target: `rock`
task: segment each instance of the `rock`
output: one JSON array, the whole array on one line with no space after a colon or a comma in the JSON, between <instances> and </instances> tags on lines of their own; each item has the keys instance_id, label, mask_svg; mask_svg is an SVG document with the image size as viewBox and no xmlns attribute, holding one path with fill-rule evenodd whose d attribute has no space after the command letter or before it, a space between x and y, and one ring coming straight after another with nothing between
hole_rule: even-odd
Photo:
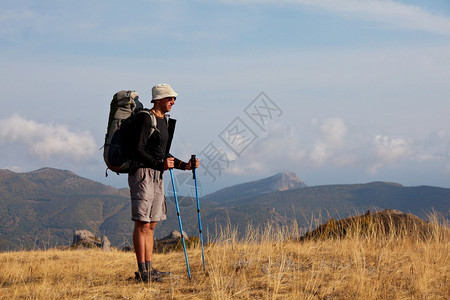
<instances>
[{"instance_id":1,"label":"rock","mask_svg":"<svg viewBox=\"0 0 450 300\"><path fill-rule=\"evenodd\" d=\"M182 243L181 235L179 231L175 230L174 230L167 236L159 240L155 240L154 243L154 251L157 253L164 253L173 250L178 250L183 248ZM193 243L195 242L196 237L189 238L189 237L186 232L183 231L183 235L185 240L186 247L188 247Z\"/></svg>"},{"instance_id":2,"label":"rock","mask_svg":"<svg viewBox=\"0 0 450 300\"><path fill-rule=\"evenodd\" d=\"M111 249L111 244L108 238L105 236L101 239L97 237L89 231L87 230L76 230L73 236L73 242L71 247L74 248L101 248L106 251L110 251Z\"/></svg>"},{"instance_id":3,"label":"rock","mask_svg":"<svg viewBox=\"0 0 450 300\"><path fill-rule=\"evenodd\" d=\"M173 230L170 234L165 237L160 239L159 241L161 242L165 241L166 242L174 241L182 237L179 231L175 230ZM184 238L185 238L186 240L190 238L189 237L185 231L183 231Z\"/></svg>"},{"instance_id":4,"label":"rock","mask_svg":"<svg viewBox=\"0 0 450 300\"><path fill-rule=\"evenodd\" d=\"M73 236L73 240L72 244L76 244L82 241L95 241L95 237L90 231L86 230L76 230Z\"/></svg>"},{"instance_id":5,"label":"rock","mask_svg":"<svg viewBox=\"0 0 450 300\"><path fill-rule=\"evenodd\" d=\"M173 230L168 237L165 238L169 238L174 239L181 238L181 233L179 231L175 230ZM189 237L185 231L183 231L183 235L185 239L189 239Z\"/></svg>"},{"instance_id":6,"label":"rock","mask_svg":"<svg viewBox=\"0 0 450 300\"><path fill-rule=\"evenodd\" d=\"M107 251L111 251L111 244L108 238L104 235L102 238L101 247L102 245L102 250Z\"/></svg>"}]
</instances>

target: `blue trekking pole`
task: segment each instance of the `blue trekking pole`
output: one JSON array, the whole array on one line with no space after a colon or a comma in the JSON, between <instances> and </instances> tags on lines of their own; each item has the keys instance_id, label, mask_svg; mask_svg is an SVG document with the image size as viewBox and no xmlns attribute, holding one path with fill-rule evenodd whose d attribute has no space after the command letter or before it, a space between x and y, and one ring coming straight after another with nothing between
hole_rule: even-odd
<instances>
[{"instance_id":1,"label":"blue trekking pole","mask_svg":"<svg viewBox=\"0 0 450 300\"><path fill-rule=\"evenodd\" d=\"M181 234L185 257L187 268L188 275L190 280L191 280L191 276L188 259L187 255L185 241L182 226L179 207L177 197L172 168L169 168L170 172L172 183L176 208L179 224Z\"/></svg>"},{"instance_id":2,"label":"blue trekking pole","mask_svg":"<svg viewBox=\"0 0 450 300\"><path fill-rule=\"evenodd\" d=\"M198 220L199 232L200 239L201 243L202 250L203 268L205 272L205 260L203 242L202 230L200 212L200 205L199 200L198 189L196 171L196 157L195 155L191 155L191 165L193 174L193 178L195 182L196 197L197 203Z\"/></svg>"}]
</instances>

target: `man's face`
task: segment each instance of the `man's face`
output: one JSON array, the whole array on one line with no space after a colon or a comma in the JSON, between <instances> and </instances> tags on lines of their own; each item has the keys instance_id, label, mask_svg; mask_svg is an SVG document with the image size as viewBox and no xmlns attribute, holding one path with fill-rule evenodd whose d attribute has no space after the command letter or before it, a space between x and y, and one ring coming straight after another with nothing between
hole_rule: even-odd
<instances>
[{"instance_id":1,"label":"man's face","mask_svg":"<svg viewBox=\"0 0 450 300\"><path fill-rule=\"evenodd\" d=\"M175 97L169 97L162 99L157 102L160 102L160 109L165 112L163 113L170 112L172 108L172 107L175 103Z\"/></svg>"}]
</instances>

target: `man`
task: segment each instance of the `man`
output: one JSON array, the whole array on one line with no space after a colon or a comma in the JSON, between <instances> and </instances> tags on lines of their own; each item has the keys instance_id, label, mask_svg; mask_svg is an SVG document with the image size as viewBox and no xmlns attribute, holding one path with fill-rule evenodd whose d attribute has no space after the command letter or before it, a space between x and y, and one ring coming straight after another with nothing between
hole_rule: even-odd
<instances>
[{"instance_id":1,"label":"man","mask_svg":"<svg viewBox=\"0 0 450 300\"><path fill-rule=\"evenodd\" d=\"M146 282L158 280L163 273L152 268L153 238L155 227L158 222L166 219L166 208L164 192L163 175L164 170L175 168L183 170L192 170L191 162L186 163L173 157L169 152L174 130L175 120L169 118L166 113L170 112L178 94L167 84L158 84L152 88L152 98L153 108L148 112L156 117L156 128L150 136L152 126L151 117L146 113L138 113L133 120L131 127L130 148L133 163L128 177L132 206L132 219L134 223L133 240L139 272L135 274L137 279ZM199 165L198 159L195 168Z\"/></svg>"}]
</instances>

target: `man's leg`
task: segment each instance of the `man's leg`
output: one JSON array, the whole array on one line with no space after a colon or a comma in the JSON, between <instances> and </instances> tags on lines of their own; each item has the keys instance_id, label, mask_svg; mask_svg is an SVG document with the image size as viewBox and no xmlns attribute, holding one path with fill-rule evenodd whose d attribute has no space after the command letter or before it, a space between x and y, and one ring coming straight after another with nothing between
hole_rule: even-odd
<instances>
[{"instance_id":1,"label":"man's leg","mask_svg":"<svg viewBox=\"0 0 450 300\"><path fill-rule=\"evenodd\" d=\"M150 225L150 223L136 220L134 226L133 237L133 241L139 272L139 277L143 282L148 282L149 278L146 268L145 264L146 254L146 240Z\"/></svg>"},{"instance_id":2,"label":"man's leg","mask_svg":"<svg viewBox=\"0 0 450 300\"><path fill-rule=\"evenodd\" d=\"M157 224L157 222L150 222L146 237L145 259L145 261L152 261L152 257L154 240L153 238L154 234L154 230Z\"/></svg>"},{"instance_id":3,"label":"man's leg","mask_svg":"<svg viewBox=\"0 0 450 300\"><path fill-rule=\"evenodd\" d=\"M133 242L135 250L137 262L140 263L144 263L146 258L146 240L148 233L150 225L150 223L136 220L134 224L133 238Z\"/></svg>"},{"instance_id":4,"label":"man's leg","mask_svg":"<svg viewBox=\"0 0 450 300\"><path fill-rule=\"evenodd\" d=\"M145 262L147 273L148 271L150 276L151 274L151 280L154 281L162 281L162 278L171 274L170 272L162 272L157 270L152 267L152 260L153 248L154 240L153 238L154 234L154 230L157 224L156 220L151 222L149 224L149 228L147 232L146 243Z\"/></svg>"},{"instance_id":5,"label":"man's leg","mask_svg":"<svg viewBox=\"0 0 450 300\"><path fill-rule=\"evenodd\" d=\"M152 267L152 256L153 252L154 236L154 230L157 224L156 220L149 223L149 227L146 236L145 255L145 262L147 271L150 272Z\"/></svg>"}]
</instances>

